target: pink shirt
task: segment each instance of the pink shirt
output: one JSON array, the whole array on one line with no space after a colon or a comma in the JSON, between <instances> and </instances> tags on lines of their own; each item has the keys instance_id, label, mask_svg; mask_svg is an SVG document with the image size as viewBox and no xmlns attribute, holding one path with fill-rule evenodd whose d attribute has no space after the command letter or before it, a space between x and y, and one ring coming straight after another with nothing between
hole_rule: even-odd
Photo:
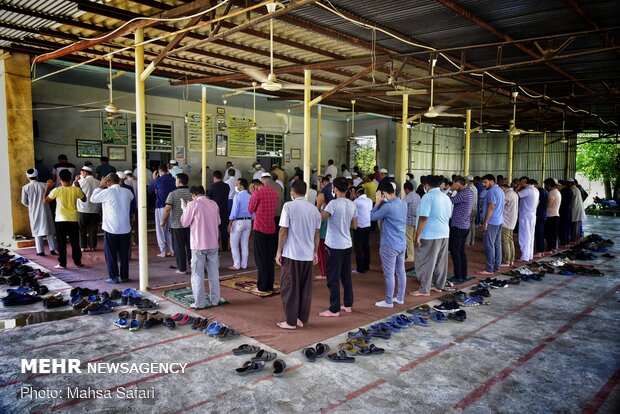
<instances>
[{"instance_id":1,"label":"pink shirt","mask_svg":"<svg viewBox=\"0 0 620 414\"><path fill-rule=\"evenodd\" d=\"M204 196L200 196L195 200L187 204L187 205L181 216L181 224L185 227L190 227L190 248L193 250L201 250L218 249L218 241L219 231L218 227L220 223L219 208L215 202Z\"/></svg>"}]
</instances>

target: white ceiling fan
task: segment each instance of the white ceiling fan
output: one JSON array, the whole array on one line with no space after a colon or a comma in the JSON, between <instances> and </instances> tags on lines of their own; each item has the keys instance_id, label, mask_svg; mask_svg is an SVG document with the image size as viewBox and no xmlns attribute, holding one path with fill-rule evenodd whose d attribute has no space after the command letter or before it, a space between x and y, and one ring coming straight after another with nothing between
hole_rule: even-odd
<instances>
[{"instance_id":1,"label":"white ceiling fan","mask_svg":"<svg viewBox=\"0 0 620 414\"><path fill-rule=\"evenodd\" d=\"M458 114L454 114L443 112L450 108L447 106L439 106L435 107L433 102L434 94L434 68L438 59L432 58L431 61L431 86L430 105L428 109L424 114L424 116L430 118L434 118L439 116L448 117L462 117L463 115Z\"/></svg>"},{"instance_id":2,"label":"white ceiling fan","mask_svg":"<svg viewBox=\"0 0 620 414\"><path fill-rule=\"evenodd\" d=\"M124 71L120 71L115 74L112 73L112 57L110 54L109 59L109 81L108 85L109 93L109 101L107 105L102 109L83 109L78 112L85 112L104 111L109 115L105 116L108 118L111 116L112 118L117 117L116 114L134 114L136 112L117 108L113 101L113 79L117 78L121 76L126 73Z\"/></svg>"},{"instance_id":3,"label":"white ceiling fan","mask_svg":"<svg viewBox=\"0 0 620 414\"><path fill-rule=\"evenodd\" d=\"M277 78L273 70L273 18L270 21L270 73L266 76L261 70L250 68L243 68L242 71L260 83L261 88L268 91L280 91L281 89L298 90L305 90L307 89L319 91L327 91L332 89L332 86L322 86L312 85L308 86L301 84L296 84L280 82ZM268 5L276 5L272 3Z\"/></svg>"},{"instance_id":4,"label":"white ceiling fan","mask_svg":"<svg viewBox=\"0 0 620 414\"><path fill-rule=\"evenodd\" d=\"M542 132L534 131L527 131L520 129L516 127L516 102L518 94L518 91L513 91L511 95L513 100L513 116L510 121L509 128L509 134L515 137L522 135L531 134L542 134Z\"/></svg>"}]
</instances>

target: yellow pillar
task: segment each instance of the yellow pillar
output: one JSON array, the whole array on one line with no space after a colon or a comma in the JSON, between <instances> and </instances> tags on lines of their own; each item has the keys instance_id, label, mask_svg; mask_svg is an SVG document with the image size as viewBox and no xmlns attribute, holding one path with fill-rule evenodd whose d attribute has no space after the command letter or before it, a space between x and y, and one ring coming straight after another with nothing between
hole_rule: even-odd
<instances>
[{"instance_id":1,"label":"yellow pillar","mask_svg":"<svg viewBox=\"0 0 620 414\"><path fill-rule=\"evenodd\" d=\"M465 139L465 143L464 148L465 146L464 163L464 171L463 175L465 176L469 175L470 165L470 154L471 132L471 109L467 109L466 114L466 122Z\"/></svg>"},{"instance_id":2,"label":"yellow pillar","mask_svg":"<svg viewBox=\"0 0 620 414\"><path fill-rule=\"evenodd\" d=\"M401 136L400 151L398 154L398 158L400 161L400 168L395 175L395 178L398 186L400 186L400 191L401 199L405 197L403 186L407 179L406 175L409 168L408 164L409 144L409 131L407 122L408 116L408 107L409 95L405 94L404 93L402 105L403 105L402 112Z\"/></svg>"},{"instance_id":3,"label":"yellow pillar","mask_svg":"<svg viewBox=\"0 0 620 414\"><path fill-rule=\"evenodd\" d=\"M546 165L547 145L547 134L545 131L543 134L543 149L542 153L541 174L541 180L540 182L542 186L542 184L545 179Z\"/></svg>"},{"instance_id":4,"label":"yellow pillar","mask_svg":"<svg viewBox=\"0 0 620 414\"><path fill-rule=\"evenodd\" d=\"M139 281L141 291L146 291L149 285L148 274L147 203L146 187L147 179L145 124L145 85L142 76L144 69L144 46L135 46L135 88L136 110L136 139L138 182L138 235L139 257ZM144 41L143 29L137 29L135 33L135 43L140 44Z\"/></svg>"},{"instance_id":5,"label":"yellow pillar","mask_svg":"<svg viewBox=\"0 0 620 414\"><path fill-rule=\"evenodd\" d=\"M28 211L21 203L21 188L28 181L25 175L26 170L34 167L34 144L32 114L32 99L29 56L21 54L12 54L0 59L0 137L0 180L2 184L0 192L0 210L3 216L0 228L0 242L12 242L13 234L30 235L30 227Z\"/></svg>"},{"instance_id":6,"label":"yellow pillar","mask_svg":"<svg viewBox=\"0 0 620 414\"><path fill-rule=\"evenodd\" d=\"M437 152L436 145L437 147L436 128L433 128L432 137L432 158L431 173L432 175L436 175L436 170Z\"/></svg>"},{"instance_id":7,"label":"yellow pillar","mask_svg":"<svg viewBox=\"0 0 620 414\"><path fill-rule=\"evenodd\" d=\"M513 136L510 132L508 135L508 181L509 185L512 181L513 177L513 172L514 150L514 143Z\"/></svg>"},{"instance_id":8,"label":"yellow pillar","mask_svg":"<svg viewBox=\"0 0 620 414\"><path fill-rule=\"evenodd\" d=\"M304 90L304 128L303 161L303 170L304 180L309 186L310 182L311 172L310 154L311 150L310 146L311 140L310 133L311 135L311 108L310 104L311 96L311 90L308 88ZM309 86L311 85L311 71L307 69L304 72L304 85Z\"/></svg>"},{"instance_id":9,"label":"yellow pillar","mask_svg":"<svg viewBox=\"0 0 620 414\"><path fill-rule=\"evenodd\" d=\"M322 159L321 155L322 147L322 109L321 105L318 105L317 116L317 175L321 175L321 165ZM319 185L320 188L320 182Z\"/></svg>"},{"instance_id":10,"label":"yellow pillar","mask_svg":"<svg viewBox=\"0 0 620 414\"><path fill-rule=\"evenodd\" d=\"M202 180L202 185L206 192L207 186L207 173L206 168L207 162L206 139L207 125L206 127L207 117L206 111L207 107L207 95L206 86L202 86L202 92L201 131L201 148Z\"/></svg>"}]
</instances>

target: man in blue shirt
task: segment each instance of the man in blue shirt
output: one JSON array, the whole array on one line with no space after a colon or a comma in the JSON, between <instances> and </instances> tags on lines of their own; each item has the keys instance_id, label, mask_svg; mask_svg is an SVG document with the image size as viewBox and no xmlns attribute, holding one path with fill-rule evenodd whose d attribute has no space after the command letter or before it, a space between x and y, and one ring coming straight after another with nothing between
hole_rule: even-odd
<instances>
[{"instance_id":1,"label":"man in blue shirt","mask_svg":"<svg viewBox=\"0 0 620 414\"><path fill-rule=\"evenodd\" d=\"M393 308L393 302L403 305L406 285L406 277L404 264L406 248L406 238L407 204L395 195L395 184L387 181L382 181L379 185L376 194L375 205L371 212L370 219L374 221L382 220L382 227L380 245L380 254L384 276L386 293L384 300L374 303L378 307ZM395 280L395 272L398 278L398 293L394 298Z\"/></svg>"},{"instance_id":2,"label":"man in blue shirt","mask_svg":"<svg viewBox=\"0 0 620 414\"><path fill-rule=\"evenodd\" d=\"M163 222L163 218L167 199L169 194L176 189L176 180L170 175L166 164L160 164L158 171L153 172L153 182L148 186L147 190L149 194L156 193L155 218L155 225L158 244L161 253L156 256L161 257L172 256L174 252L173 248L169 222ZM166 245L169 249L169 253L166 252Z\"/></svg>"},{"instance_id":3,"label":"man in blue shirt","mask_svg":"<svg viewBox=\"0 0 620 414\"><path fill-rule=\"evenodd\" d=\"M495 178L492 174L488 174L482 177L482 184L487 191L484 199L482 211L482 230L485 232L484 237L484 248L487 261L485 270L478 271L479 274L486 275L491 275L495 272L499 272L502 258L501 234L501 230L503 223L504 201L504 193L496 183Z\"/></svg>"},{"instance_id":4,"label":"man in blue shirt","mask_svg":"<svg viewBox=\"0 0 620 414\"><path fill-rule=\"evenodd\" d=\"M249 250L249 241L252 225L252 215L247 211L251 196L247 190L249 185L245 178L239 178L236 184L236 193L233 199L231 211L229 217L228 231L230 234L230 244L233 260L233 266L228 268L232 270L246 269L248 260Z\"/></svg>"},{"instance_id":5,"label":"man in blue shirt","mask_svg":"<svg viewBox=\"0 0 620 414\"><path fill-rule=\"evenodd\" d=\"M449 222L452 214L452 203L449 197L438 188L443 178L435 176L426 176L424 187L426 192L418 207L416 233L415 268L417 276L420 281L420 290L409 293L413 296L429 296L431 290L441 293L447 280L448 260Z\"/></svg>"}]
</instances>

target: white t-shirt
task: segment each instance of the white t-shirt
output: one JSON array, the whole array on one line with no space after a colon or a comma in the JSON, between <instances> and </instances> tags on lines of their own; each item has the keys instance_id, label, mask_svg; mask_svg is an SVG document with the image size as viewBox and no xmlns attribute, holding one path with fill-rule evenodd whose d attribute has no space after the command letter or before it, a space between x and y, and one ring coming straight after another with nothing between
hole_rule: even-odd
<instances>
[{"instance_id":1,"label":"white t-shirt","mask_svg":"<svg viewBox=\"0 0 620 414\"><path fill-rule=\"evenodd\" d=\"M282 250L282 256L292 260L303 261L312 261L314 254L314 239L316 232L321 226L321 217L317 208L303 197L299 197L294 200L284 204L281 215L279 225L288 228L288 234Z\"/></svg>"},{"instance_id":2,"label":"white t-shirt","mask_svg":"<svg viewBox=\"0 0 620 414\"><path fill-rule=\"evenodd\" d=\"M539 199L539 192L533 185L529 185L518 192L520 200L519 205L519 219L530 219L532 220L536 218L536 210L538 205Z\"/></svg>"},{"instance_id":3,"label":"white t-shirt","mask_svg":"<svg viewBox=\"0 0 620 414\"><path fill-rule=\"evenodd\" d=\"M235 188L236 188L237 178L234 176L228 176L227 180L224 182L229 185L230 190L229 194L228 199L232 200L234 197L236 193Z\"/></svg>"},{"instance_id":4,"label":"white t-shirt","mask_svg":"<svg viewBox=\"0 0 620 414\"><path fill-rule=\"evenodd\" d=\"M333 182L333 179L337 178L338 174L338 170L336 166L332 164L327 167L325 171L325 175L331 175Z\"/></svg>"},{"instance_id":5,"label":"white t-shirt","mask_svg":"<svg viewBox=\"0 0 620 414\"><path fill-rule=\"evenodd\" d=\"M559 217L559 210L561 202L561 194L557 188L554 188L548 192L547 207L547 217Z\"/></svg>"},{"instance_id":6,"label":"white t-shirt","mask_svg":"<svg viewBox=\"0 0 620 414\"><path fill-rule=\"evenodd\" d=\"M89 176L80 178L78 182L82 190L87 198L87 202L82 202L81 200L77 200L77 208L78 212L82 213L86 213L97 214L101 212L101 204L91 202L90 198L95 189L99 188L101 182L92 176L90 174Z\"/></svg>"},{"instance_id":7,"label":"white t-shirt","mask_svg":"<svg viewBox=\"0 0 620 414\"><path fill-rule=\"evenodd\" d=\"M358 228L366 228L370 226L371 222L370 217L371 211L373 207L373 202L364 194L355 199L354 203L357 209Z\"/></svg>"},{"instance_id":8,"label":"white t-shirt","mask_svg":"<svg viewBox=\"0 0 620 414\"><path fill-rule=\"evenodd\" d=\"M333 249L347 249L352 247L352 243L350 230L352 219L357 215L357 209L354 203L350 200L346 198L338 198L329 202L324 211L331 213L328 220L327 231L325 242L327 246Z\"/></svg>"}]
</instances>

